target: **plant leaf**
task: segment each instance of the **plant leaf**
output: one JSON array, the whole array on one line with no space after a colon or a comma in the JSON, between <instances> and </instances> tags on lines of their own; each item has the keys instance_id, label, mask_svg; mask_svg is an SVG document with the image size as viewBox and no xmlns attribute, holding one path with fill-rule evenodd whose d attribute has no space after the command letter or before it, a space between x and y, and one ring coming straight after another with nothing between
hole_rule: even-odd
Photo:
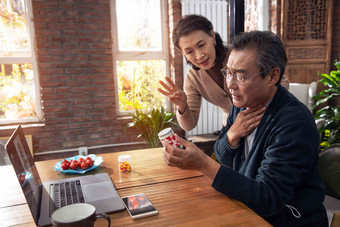
<instances>
[{"instance_id":1,"label":"plant leaf","mask_svg":"<svg viewBox=\"0 0 340 227\"><path fill-rule=\"evenodd\" d=\"M135 113L130 114L132 117L132 122L128 123L127 126L128 127L136 128L140 133L138 136L138 138L142 137L146 143L151 147L156 147L160 145L158 137L158 133L165 128L172 126L176 126L177 122L174 118L175 113L166 112L163 106L158 109L153 108L149 110L144 111L144 112L140 110L136 110Z\"/></svg>"}]
</instances>

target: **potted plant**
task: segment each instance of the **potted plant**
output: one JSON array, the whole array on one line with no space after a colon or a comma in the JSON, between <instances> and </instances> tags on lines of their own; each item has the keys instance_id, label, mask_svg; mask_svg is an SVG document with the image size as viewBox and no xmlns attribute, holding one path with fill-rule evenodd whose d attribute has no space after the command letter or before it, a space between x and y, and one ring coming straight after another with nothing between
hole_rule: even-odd
<instances>
[{"instance_id":1,"label":"potted plant","mask_svg":"<svg viewBox=\"0 0 340 227\"><path fill-rule=\"evenodd\" d=\"M324 89L318 94L313 97L313 99L315 102L312 108L315 113L314 116L315 120L321 119L324 123L319 127L319 131L323 138L321 145L321 149L335 143L340 143L340 101L339 103L340 95L340 61L335 61L334 65L335 65L338 71L331 71L330 74L319 74L317 75L323 78L318 81L324 85Z\"/></svg>"},{"instance_id":2,"label":"potted plant","mask_svg":"<svg viewBox=\"0 0 340 227\"><path fill-rule=\"evenodd\" d=\"M126 128L135 128L141 133L137 136L143 138L144 142L153 148L159 146L160 144L158 137L158 133L165 128L174 126L178 126L177 121L172 117L176 114L165 111L163 107L157 109L152 108L146 111L140 110L136 110L135 113L130 114L132 117L132 122L127 124Z\"/></svg>"}]
</instances>

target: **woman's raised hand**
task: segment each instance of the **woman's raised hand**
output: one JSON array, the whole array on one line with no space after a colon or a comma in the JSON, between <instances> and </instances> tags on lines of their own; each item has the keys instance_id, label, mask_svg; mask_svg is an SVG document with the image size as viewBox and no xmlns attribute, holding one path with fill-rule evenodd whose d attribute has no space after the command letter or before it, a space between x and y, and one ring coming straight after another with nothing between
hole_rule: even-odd
<instances>
[{"instance_id":1,"label":"woman's raised hand","mask_svg":"<svg viewBox=\"0 0 340 227\"><path fill-rule=\"evenodd\" d=\"M159 92L168 97L170 102L176 105L180 113L184 113L187 107L187 98L186 93L179 89L175 83L173 83L171 79L167 77L165 77L165 79L168 83L171 86L169 86L165 83L163 81L159 81L159 82L165 90L163 90L159 88L158 89Z\"/></svg>"}]
</instances>

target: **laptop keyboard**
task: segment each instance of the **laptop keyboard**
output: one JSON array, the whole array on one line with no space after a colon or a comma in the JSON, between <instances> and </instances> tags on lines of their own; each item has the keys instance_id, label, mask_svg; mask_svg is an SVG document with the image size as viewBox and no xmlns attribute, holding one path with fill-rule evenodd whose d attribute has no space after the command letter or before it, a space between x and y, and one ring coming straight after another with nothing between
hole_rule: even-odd
<instances>
[{"instance_id":1,"label":"laptop keyboard","mask_svg":"<svg viewBox=\"0 0 340 227\"><path fill-rule=\"evenodd\" d=\"M50 186L50 193L52 201L50 201L50 216L52 215L53 211L54 211L59 208L64 206L76 203L85 203L85 201L81 185L80 180L74 180L76 181L71 181L52 184Z\"/></svg>"}]
</instances>

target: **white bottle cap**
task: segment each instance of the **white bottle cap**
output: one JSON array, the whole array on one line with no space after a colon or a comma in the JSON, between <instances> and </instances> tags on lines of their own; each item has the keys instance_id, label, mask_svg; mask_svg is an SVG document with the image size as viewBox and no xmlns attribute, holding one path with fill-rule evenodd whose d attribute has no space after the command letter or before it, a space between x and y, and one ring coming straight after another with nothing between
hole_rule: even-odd
<instances>
[{"instance_id":1,"label":"white bottle cap","mask_svg":"<svg viewBox=\"0 0 340 227\"><path fill-rule=\"evenodd\" d=\"M169 128L164 129L158 133L158 136L160 140L162 140L168 137L169 136L173 135L174 133L172 129L172 128L169 127Z\"/></svg>"},{"instance_id":2,"label":"white bottle cap","mask_svg":"<svg viewBox=\"0 0 340 227\"><path fill-rule=\"evenodd\" d=\"M121 155L118 157L118 161L121 162L126 161L130 161L131 160L130 155Z\"/></svg>"}]
</instances>

